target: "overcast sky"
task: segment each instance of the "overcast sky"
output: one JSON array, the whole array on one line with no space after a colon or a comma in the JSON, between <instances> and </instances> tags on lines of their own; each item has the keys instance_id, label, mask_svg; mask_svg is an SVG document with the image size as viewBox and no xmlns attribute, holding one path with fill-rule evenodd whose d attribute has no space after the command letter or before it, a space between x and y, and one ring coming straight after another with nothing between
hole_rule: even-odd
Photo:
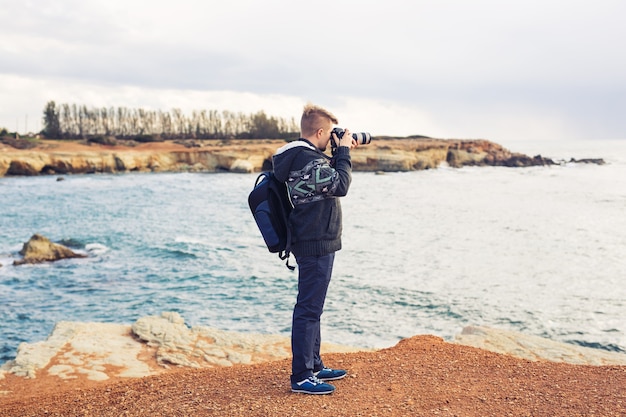
<instances>
[{"instance_id":1,"label":"overcast sky","mask_svg":"<svg viewBox=\"0 0 626 417\"><path fill-rule=\"evenodd\" d=\"M484 138L499 142L524 139L626 139L626 1L618 0L320 0L316 1L276 0L168 0L0 0L0 125L12 130L40 131L43 108L48 100L98 107L123 106L167 110L178 107L188 114L193 110L264 111L271 115L298 119L307 100L326 107L337 115L341 126L378 135L425 135L443 138Z\"/></svg>"}]
</instances>

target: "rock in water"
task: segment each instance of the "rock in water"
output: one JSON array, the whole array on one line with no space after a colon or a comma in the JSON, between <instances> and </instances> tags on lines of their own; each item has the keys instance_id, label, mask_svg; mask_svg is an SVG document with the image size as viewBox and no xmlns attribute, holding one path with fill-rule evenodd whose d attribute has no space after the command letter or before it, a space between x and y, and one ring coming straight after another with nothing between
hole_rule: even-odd
<instances>
[{"instance_id":1,"label":"rock in water","mask_svg":"<svg viewBox=\"0 0 626 417\"><path fill-rule=\"evenodd\" d=\"M23 259L14 261L14 265L30 264L56 261L61 259L74 258L84 258L86 255L76 253L62 245L53 243L47 238L38 234L34 234L29 241L25 243L22 249L19 253L23 256Z\"/></svg>"}]
</instances>

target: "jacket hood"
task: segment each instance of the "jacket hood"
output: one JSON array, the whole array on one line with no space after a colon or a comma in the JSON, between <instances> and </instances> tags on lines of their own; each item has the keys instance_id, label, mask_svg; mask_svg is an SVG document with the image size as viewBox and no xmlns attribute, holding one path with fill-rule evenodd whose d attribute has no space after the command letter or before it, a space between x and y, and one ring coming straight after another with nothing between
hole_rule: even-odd
<instances>
[{"instance_id":1,"label":"jacket hood","mask_svg":"<svg viewBox=\"0 0 626 417\"><path fill-rule=\"evenodd\" d=\"M319 153L320 151L307 141L303 140L297 140L288 143L279 148L273 156L272 158L274 174L279 181L284 182L288 179L290 168L295 158L301 149L309 149Z\"/></svg>"}]
</instances>

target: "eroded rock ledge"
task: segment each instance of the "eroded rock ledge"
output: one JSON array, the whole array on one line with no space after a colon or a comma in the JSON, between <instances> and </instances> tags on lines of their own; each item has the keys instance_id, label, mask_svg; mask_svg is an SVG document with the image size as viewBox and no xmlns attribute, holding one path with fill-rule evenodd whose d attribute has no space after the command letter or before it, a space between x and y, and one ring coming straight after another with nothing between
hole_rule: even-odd
<instances>
[{"instance_id":1,"label":"eroded rock ledge","mask_svg":"<svg viewBox=\"0 0 626 417\"><path fill-rule=\"evenodd\" d=\"M170 367L206 368L259 363L290 357L290 340L287 336L230 332L202 326L188 327L181 316L174 312L165 312L158 316L149 316L138 319L132 326L107 323L59 322L45 342L23 343L19 346L16 359L8 362L0 368L0 380L7 374L30 378L41 376L56 376L62 379L75 379L81 377L96 381L117 377L141 377L166 372ZM454 343L466 345L536 361L544 360L577 364L600 365L626 365L626 355L560 343L534 336L482 327L467 327ZM322 352L349 352L369 350L361 348L325 343L322 347Z\"/></svg>"},{"instance_id":2,"label":"eroded rock ledge","mask_svg":"<svg viewBox=\"0 0 626 417\"><path fill-rule=\"evenodd\" d=\"M24 176L132 172L177 172L181 171L202 172L256 172L271 168L271 157L277 148L285 143L281 140L235 140L223 141L215 140L187 146L183 143L170 141L142 144L135 146L120 145L112 146L66 141L43 141L36 147L29 149L17 149L0 143L0 176ZM352 154L354 171L407 171L438 168L443 162L453 167L490 165L495 166L522 167L540 165L555 165L554 161L539 155L532 157L510 151L495 143L485 140L452 140L421 138L375 138L369 145L356 148Z\"/></svg>"},{"instance_id":3,"label":"eroded rock ledge","mask_svg":"<svg viewBox=\"0 0 626 417\"><path fill-rule=\"evenodd\" d=\"M20 344L15 360L7 362L0 369L0 379L6 373L33 379L42 373L58 376L63 379L74 379L82 375L91 380L105 380L111 377L140 377L164 372L173 366L193 368L206 368L258 363L287 358L290 354L290 339L286 336L232 332L202 326L188 327L177 312L165 312L158 316L149 316L138 319L132 326L119 324L105 323L59 322L46 341ZM324 343L321 348L325 352L352 352L367 349Z\"/></svg>"}]
</instances>

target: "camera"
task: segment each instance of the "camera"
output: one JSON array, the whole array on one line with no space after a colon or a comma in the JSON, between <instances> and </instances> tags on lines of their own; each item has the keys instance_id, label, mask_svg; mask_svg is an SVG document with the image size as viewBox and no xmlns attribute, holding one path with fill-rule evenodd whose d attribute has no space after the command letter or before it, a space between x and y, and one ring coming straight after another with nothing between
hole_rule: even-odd
<instances>
[{"instance_id":1,"label":"camera","mask_svg":"<svg viewBox=\"0 0 626 417\"><path fill-rule=\"evenodd\" d=\"M364 132L360 132L356 133L352 133L352 138L357 141L358 145L365 145L371 143L371 137L370 133ZM334 153L338 145L334 140L332 133L335 133L340 140L343 136L345 132L344 129L335 127L331 132L331 143L331 147Z\"/></svg>"}]
</instances>

